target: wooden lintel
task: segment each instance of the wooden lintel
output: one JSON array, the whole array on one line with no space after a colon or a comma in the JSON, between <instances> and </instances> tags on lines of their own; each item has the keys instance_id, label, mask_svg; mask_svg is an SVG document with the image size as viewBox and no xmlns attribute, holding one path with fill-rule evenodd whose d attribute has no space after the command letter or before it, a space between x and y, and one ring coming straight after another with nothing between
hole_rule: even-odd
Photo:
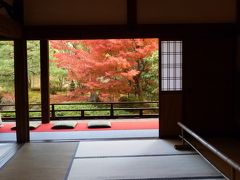
<instances>
[{"instance_id":1,"label":"wooden lintel","mask_svg":"<svg viewBox=\"0 0 240 180\"><path fill-rule=\"evenodd\" d=\"M212 37L231 36L237 33L237 27L235 23L218 24L214 23L207 24L164 24L156 25L152 24L146 25L132 25L129 30L129 25L108 25L86 26L24 26L24 38L30 40L47 39L51 40L54 39L58 40L69 39L99 39L122 38L135 38L154 37L163 39L165 38L169 40L170 38L197 37Z\"/></svg>"}]
</instances>

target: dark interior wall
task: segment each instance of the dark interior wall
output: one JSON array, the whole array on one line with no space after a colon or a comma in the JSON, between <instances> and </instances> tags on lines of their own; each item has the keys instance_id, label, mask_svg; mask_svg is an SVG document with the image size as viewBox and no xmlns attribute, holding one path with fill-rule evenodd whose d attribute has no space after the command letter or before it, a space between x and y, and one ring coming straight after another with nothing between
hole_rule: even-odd
<instances>
[{"instance_id":1,"label":"dark interior wall","mask_svg":"<svg viewBox=\"0 0 240 180\"><path fill-rule=\"evenodd\" d=\"M235 103L235 109L234 107L235 113L236 129L238 133L238 136L240 136L240 131L239 133L240 127L240 109L239 111L240 103L240 37L238 37L237 42L237 56L235 66L235 73L236 71L235 76L236 74L235 79L235 99L234 97Z\"/></svg>"},{"instance_id":2,"label":"dark interior wall","mask_svg":"<svg viewBox=\"0 0 240 180\"><path fill-rule=\"evenodd\" d=\"M183 83L184 93L183 122L189 127L199 133L204 134L218 135L232 132L232 129L234 125L233 121L233 71L234 47L234 42L233 38L225 38L221 37L217 38L192 38L183 41L183 53L184 51L183 61L184 65L183 70Z\"/></svg>"},{"instance_id":3,"label":"dark interior wall","mask_svg":"<svg viewBox=\"0 0 240 180\"><path fill-rule=\"evenodd\" d=\"M180 133L180 129L176 123L182 121L182 92L180 91L178 92L161 92L160 95L159 103L160 113L160 136L161 138L174 137L178 136Z\"/></svg>"}]
</instances>

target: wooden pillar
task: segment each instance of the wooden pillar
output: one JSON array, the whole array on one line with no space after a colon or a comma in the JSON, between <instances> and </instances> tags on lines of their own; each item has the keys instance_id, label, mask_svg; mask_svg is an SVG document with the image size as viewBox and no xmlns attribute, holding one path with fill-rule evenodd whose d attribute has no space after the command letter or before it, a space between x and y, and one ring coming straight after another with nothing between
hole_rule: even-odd
<instances>
[{"instance_id":1,"label":"wooden pillar","mask_svg":"<svg viewBox=\"0 0 240 180\"><path fill-rule=\"evenodd\" d=\"M49 90L49 51L48 40L40 40L40 52L41 76L41 104L42 122L43 124L51 122L50 121L50 109Z\"/></svg>"},{"instance_id":2,"label":"wooden pillar","mask_svg":"<svg viewBox=\"0 0 240 180\"><path fill-rule=\"evenodd\" d=\"M161 119L160 121L161 113L160 108L161 102L162 82L162 56L161 52L162 50L162 46L160 38L158 40L159 46L158 44L159 49L158 52L158 56L159 60L158 61L158 70L159 86L158 92L159 94L158 106L159 112L159 120L158 118L159 124L159 136L157 137L161 138L160 129L161 131L161 123L160 125Z\"/></svg>"},{"instance_id":3,"label":"wooden pillar","mask_svg":"<svg viewBox=\"0 0 240 180\"><path fill-rule=\"evenodd\" d=\"M14 65L15 77L15 99L16 117L17 141L18 143L22 143L29 142L30 138L29 133L29 119L28 98L28 86L27 65L27 55L26 40L20 39L14 41L14 61L15 61Z\"/></svg>"}]
</instances>

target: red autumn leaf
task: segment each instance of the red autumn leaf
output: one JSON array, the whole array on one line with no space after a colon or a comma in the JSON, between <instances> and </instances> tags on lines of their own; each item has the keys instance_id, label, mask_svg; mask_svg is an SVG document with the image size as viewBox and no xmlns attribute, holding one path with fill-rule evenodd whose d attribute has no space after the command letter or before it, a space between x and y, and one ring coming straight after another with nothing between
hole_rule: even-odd
<instances>
[{"instance_id":1,"label":"red autumn leaf","mask_svg":"<svg viewBox=\"0 0 240 180\"><path fill-rule=\"evenodd\" d=\"M135 78L140 72L138 62L149 55L158 48L157 44L157 39L111 39L107 40L76 40L54 41L50 41L51 46L57 51L54 55L55 60L54 61L58 67L65 68L68 72L68 79L77 82L78 86L76 91L70 92L76 95L79 91L83 92L87 98L91 93L95 93L104 100L108 100L113 101L118 99L121 94L130 93L133 89L132 83L133 85L136 78Z\"/></svg>"}]
</instances>

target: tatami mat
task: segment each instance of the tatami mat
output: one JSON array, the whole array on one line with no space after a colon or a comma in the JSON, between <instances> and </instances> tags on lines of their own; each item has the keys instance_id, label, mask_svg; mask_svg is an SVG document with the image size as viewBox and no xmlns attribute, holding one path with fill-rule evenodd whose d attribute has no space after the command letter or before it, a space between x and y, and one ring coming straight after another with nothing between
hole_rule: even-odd
<instances>
[{"instance_id":1,"label":"tatami mat","mask_svg":"<svg viewBox=\"0 0 240 180\"><path fill-rule=\"evenodd\" d=\"M222 176L198 155L182 155L180 156L166 156L144 157L126 157L104 158L84 158L74 159L72 167L68 179L69 180L92 180L115 179L140 179L163 178L190 178L188 177L197 178L218 178Z\"/></svg>"},{"instance_id":2,"label":"tatami mat","mask_svg":"<svg viewBox=\"0 0 240 180\"><path fill-rule=\"evenodd\" d=\"M17 138L16 137L16 133L0 133L0 142L16 142Z\"/></svg>"},{"instance_id":3,"label":"tatami mat","mask_svg":"<svg viewBox=\"0 0 240 180\"><path fill-rule=\"evenodd\" d=\"M80 142L76 153L76 157L93 157L114 156L130 156L153 155L184 154L191 154L196 152L192 151L183 151L175 150L173 145L181 143L178 141L170 140L150 139L148 140L127 140L105 141L96 141Z\"/></svg>"},{"instance_id":4,"label":"tatami mat","mask_svg":"<svg viewBox=\"0 0 240 180\"><path fill-rule=\"evenodd\" d=\"M33 132L30 134L31 140L64 140L73 139L77 140L88 139L106 139L110 138L114 139L119 138L149 138L158 137L159 135L159 131L157 130L109 130L107 131L89 131L69 132L41 132L39 133Z\"/></svg>"},{"instance_id":5,"label":"tatami mat","mask_svg":"<svg viewBox=\"0 0 240 180\"><path fill-rule=\"evenodd\" d=\"M3 143L1 144L0 145L0 168L13 156L20 146L18 144L14 143Z\"/></svg>"},{"instance_id":6,"label":"tatami mat","mask_svg":"<svg viewBox=\"0 0 240 180\"><path fill-rule=\"evenodd\" d=\"M11 150L11 149L16 147L16 144L14 143L3 143L1 144L0 145L0 158L2 156Z\"/></svg>"},{"instance_id":7,"label":"tatami mat","mask_svg":"<svg viewBox=\"0 0 240 180\"><path fill-rule=\"evenodd\" d=\"M106 139L110 138L114 139L121 138L151 138L158 137L159 135L159 131L157 130L109 130L107 131L89 131L69 132L31 132L30 135L30 139L35 141L50 140L73 140L92 139ZM16 134L14 133L0 133L0 142L3 142L16 141Z\"/></svg>"},{"instance_id":8,"label":"tatami mat","mask_svg":"<svg viewBox=\"0 0 240 180\"><path fill-rule=\"evenodd\" d=\"M180 143L179 141L171 140L149 139L141 140L124 140L92 141L45 143L28 143L23 145L17 152L0 170L0 180L66 180L94 180L117 179L127 180L136 179L184 179L207 179L211 180L216 179L222 179L222 175L218 172L201 157L193 151L178 151L174 149L174 145Z\"/></svg>"},{"instance_id":9,"label":"tatami mat","mask_svg":"<svg viewBox=\"0 0 240 180\"><path fill-rule=\"evenodd\" d=\"M70 142L66 143L29 143L24 145L19 149L17 153L5 166L1 168L0 173L0 179L3 180L64 180L68 170L77 147L77 143Z\"/></svg>"}]
</instances>

